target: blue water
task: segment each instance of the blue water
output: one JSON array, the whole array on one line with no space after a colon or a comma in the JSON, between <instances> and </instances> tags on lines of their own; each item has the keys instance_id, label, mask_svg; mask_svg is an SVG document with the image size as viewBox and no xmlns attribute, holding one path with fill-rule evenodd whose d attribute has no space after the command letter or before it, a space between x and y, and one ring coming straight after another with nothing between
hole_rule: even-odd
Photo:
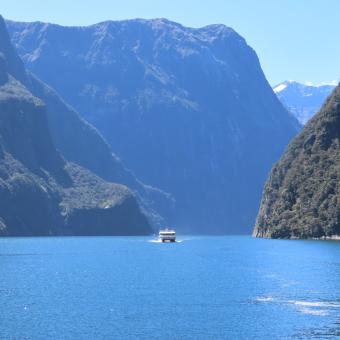
<instances>
[{"instance_id":1,"label":"blue water","mask_svg":"<svg viewBox=\"0 0 340 340\"><path fill-rule=\"evenodd\" d=\"M334 338L340 335L340 242L263 240L246 237L183 237L179 244L163 244L150 242L150 238L138 237L73 237L67 238L0 238L0 339L208 339L247 339Z\"/></svg>"}]
</instances>

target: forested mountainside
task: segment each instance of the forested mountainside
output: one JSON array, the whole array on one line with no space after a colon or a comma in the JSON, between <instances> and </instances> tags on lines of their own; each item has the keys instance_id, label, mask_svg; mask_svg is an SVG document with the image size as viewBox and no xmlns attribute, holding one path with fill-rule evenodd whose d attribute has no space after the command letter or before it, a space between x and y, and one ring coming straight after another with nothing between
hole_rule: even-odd
<instances>
[{"instance_id":1,"label":"forested mountainside","mask_svg":"<svg viewBox=\"0 0 340 340\"><path fill-rule=\"evenodd\" d=\"M39 22L29 23L7 22L13 43L28 68L53 87L92 124L100 131L118 156L142 181L172 194L177 202L174 212L176 227L182 231L200 233L249 233L257 212L264 183L268 173L300 126L294 117L287 112L274 94L263 73L256 54L239 34L224 25L213 25L197 29L189 28L165 19L143 20L109 21L86 27L67 27Z\"/></svg>"},{"instance_id":2,"label":"forested mountainside","mask_svg":"<svg viewBox=\"0 0 340 340\"><path fill-rule=\"evenodd\" d=\"M3 19L0 16L0 202L0 235L14 236L43 235L142 235L151 233L152 229L146 217L141 211L134 194L125 186L107 182L81 166L67 161L56 148L51 137L46 107L42 100L33 95L25 85L29 83L23 64L11 45Z\"/></svg>"},{"instance_id":3,"label":"forested mountainside","mask_svg":"<svg viewBox=\"0 0 340 340\"><path fill-rule=\"evenodd\" d=\"M340 234L340 85L338 85L316 116L309 121L301 132L291 143L279 162L274 167L266 184L253 236L261 237L284 238L310 238L329 237Z\"/></svg>"}]
</instances>

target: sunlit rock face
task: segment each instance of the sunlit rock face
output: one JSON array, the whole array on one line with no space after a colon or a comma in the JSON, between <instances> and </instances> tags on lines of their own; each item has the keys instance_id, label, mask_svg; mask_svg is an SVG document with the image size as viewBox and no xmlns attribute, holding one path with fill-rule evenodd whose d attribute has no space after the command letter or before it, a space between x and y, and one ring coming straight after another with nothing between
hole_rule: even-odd
<instances>
[{"instance_id":1,"label":"sunlit rock face","mask_svg":"<svg viewBox=\"0 0 340 340\"><path fill-rule=\"evenodd\" d=\"M120 159L143 181L172 194L176 201L173 223L183 232L212 233L250 233L257 211L264 182L273 164L279 158L289 141L298 131L299 125L295 118L286 111L277 98L266 80L255 52L249 47L244 39L233 30L223 25L213 25L197 29L188 28L164 19L147 20L109 21L86 27L66 27L42 23L24 23L8 22L11 38L26 66L54 88L102 133Z\"/></svg>"}]
</instances>

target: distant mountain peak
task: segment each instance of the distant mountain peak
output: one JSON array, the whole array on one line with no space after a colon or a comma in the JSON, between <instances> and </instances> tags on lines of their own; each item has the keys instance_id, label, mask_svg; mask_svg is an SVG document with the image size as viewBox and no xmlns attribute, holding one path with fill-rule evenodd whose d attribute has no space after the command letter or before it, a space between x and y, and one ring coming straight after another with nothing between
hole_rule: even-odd
<instances>
[{"instance_id":1,"label":"distant mountain peak","mask_svg":"<svg viewBox=\"0 0 340 340\"><path fill-rule=\"evenodd\" d=\"M285 81L273 87L273 90L286 108L304 125L320 108L325 99L335 87L335 82L313 85L311 83L305 84L292 80Z\"/></svg>"}]
</instances>

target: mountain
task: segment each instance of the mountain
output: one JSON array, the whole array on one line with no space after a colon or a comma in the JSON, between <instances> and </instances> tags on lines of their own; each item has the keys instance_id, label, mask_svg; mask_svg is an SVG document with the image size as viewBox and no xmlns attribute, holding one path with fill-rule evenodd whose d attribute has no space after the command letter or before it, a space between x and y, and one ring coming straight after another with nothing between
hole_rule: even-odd
<instances>
[{"instance_id":1,"label":"mountain","mask_svg":"<svg viewBox=\"0 0 340 340\"><path fill-rule=\"evenodd\" d=\"M339 84L318 113L307 123L302 131L290 144L283 156L273 169L265 187L261 204L253 236L279 238L304 238L340 235L340 84Z\"/></svg>"},{"instance_id":2,"label":"mountain","mask_svg":"<svg viewBox=\"0 0 340 340\"><path fill-rule=\"evenodd\" d=\"M171 218L174 202L173 198L170 194L149 185L146 185L136 178L134 174L128 169L124 165L114 153L97 129L87 122L52 89L30 72L26 72L22 80L34 95L43 100L47 108L47 114L49 126L53 142L66 159L88 169L106 181L118 183L125 185L132 189L143 211L155 226L164 224L166 220Z\"/></svg>"},{"instance_id":3,"label":"mountain","mask_svg":"<svg viewBox=\"0 0 340 340\"><path fill-rule=\"evenodd\" d=\"M174 203L174 199L170 194L149 185L146 185L136 178L134 174L128 169L124 165L114 153L97 129L96 129L79 115L73 108L62 99L54 89L44 83L32 73L26 70L22 62L13 50L13 60L16 60L16 66L11 68L15 70L17 78L36 96L44 102L47 108L47 113L49 126L53 142L66 159L88 169L106 181L119 183L127 186L132 189L138 200L143 210L155 226L161 225L171 218Z\"/></svg>"},{"instance_id":4,"label":"mountain","mask_svg":"<svg viewBox=\"0 0 340 340\"><path fill-rule=\"evenodd\" d=\"M176 202L173 223L181 232L208 233L248 233L256 216L264 183L268 173L300 126L296 120L282 106L266 80L255 52L249 47L244 39L233 30L223 25L212 25L197 29L185 27L165 19L144 20L137 19L117 22L109 21L86 27L67 27L39 22L29 23L7 22L12 40L26 67L56 89L81 115L98 129L121 160L144 182L172 194Z\"/></svg>"},{"instance_id":5,"label":"mountain","mask_svg":"<svg viewBox=\"0 0 340 340\"><path fill-rule=\"evenodd\" d=\"M286 81L279 84L273 88L274 91L285 107L298 119L301 124L305 124L314 114L318 112L326 98L327 98L335 87L335 85L323 85L315 86L302 84L294 81Z\"/></svg>"},{"instance_id":6,"label":"mountain","mask_svg":"<svg viewBox=\"0 0 340 340\"><path fill-rule=\"evenodd\" d=\"M0 202L0 235L13 236L42 235L118 235L133 234L144 235L152 232L149 222L140 209L135 195L125 186L107 182L81 166L67 161L55 147L50 133L47 109L42 100L33 95L25 83L29 84L30 79L27 75L23 64L11 45L4 21L0 16Z\"/></svg>"}]
</instances>

